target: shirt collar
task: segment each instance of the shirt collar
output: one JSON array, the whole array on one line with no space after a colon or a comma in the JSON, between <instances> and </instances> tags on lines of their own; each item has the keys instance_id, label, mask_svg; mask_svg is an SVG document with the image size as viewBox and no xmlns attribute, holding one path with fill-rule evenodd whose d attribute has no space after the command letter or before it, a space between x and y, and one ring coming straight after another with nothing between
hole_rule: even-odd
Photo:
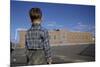
<instances>
[{"instance_id":1,"label":"shirt collar","mask_svg":"<svg viewBox=\"0 0 100 67\"><path fill-rule=\"evenodd\" d=\"M41 24L32 24L31 28L34 29L40 29L41 28Z\"/></svg>"}]
</instances>

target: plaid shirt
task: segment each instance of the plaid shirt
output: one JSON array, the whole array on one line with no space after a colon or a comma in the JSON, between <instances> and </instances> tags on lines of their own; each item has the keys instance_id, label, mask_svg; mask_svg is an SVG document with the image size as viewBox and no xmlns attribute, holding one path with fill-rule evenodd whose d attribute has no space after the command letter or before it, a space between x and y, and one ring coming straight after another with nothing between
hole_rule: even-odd
<instances>
[{"instance_id":1,"label":"plaid shirt","mask_svg":"<svg viewBox=\"0 0 100 67\"><path fill-rule=\"evenodd\" d=\"M40 24L39 25L37 24L34 25L33 24L29 30L28 30L26 34L25 39L26 44L25 44L27 49L44 49L45 55L47 59L50 57L51 57L51 50L49 42L49 35L47 30L43 28L42 28Z\"/></svg>"}]
</instances>

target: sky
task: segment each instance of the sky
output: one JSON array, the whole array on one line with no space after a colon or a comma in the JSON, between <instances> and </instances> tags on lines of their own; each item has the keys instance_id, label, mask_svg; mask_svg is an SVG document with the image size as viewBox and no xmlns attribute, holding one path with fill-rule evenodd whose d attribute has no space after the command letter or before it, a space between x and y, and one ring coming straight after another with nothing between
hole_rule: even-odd
<instances>
[{"instance_id":1,"label":"sky","mask_svg":"<svg viewBox=\"0 0 100 67\"><path fill-rule=\"evenodd\" d=\"M69 4L65 4L51 3L35 2L30 2L26 1L28 2L22 1L11 1L10 16L11 19L9 20L11 20L10 25L10 35L11 41L18 41L18 34L17 29L22 28L29 29L31 26L31 20L30 22L29 14L28 14L30 9L34 7L39 7L42 11L43 15L42 20L42 25L43 27L49 29L47 30L58 29L63 29L71 31L89 32L91 32L94 36L95 32L95 6L85 5L81 5Z\"/></svg>"}]
</instances>

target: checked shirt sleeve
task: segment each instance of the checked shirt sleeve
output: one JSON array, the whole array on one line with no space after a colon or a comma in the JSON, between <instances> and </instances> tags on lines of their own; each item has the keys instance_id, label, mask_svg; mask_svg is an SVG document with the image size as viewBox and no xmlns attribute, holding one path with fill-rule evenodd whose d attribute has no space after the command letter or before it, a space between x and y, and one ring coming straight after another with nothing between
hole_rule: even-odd
<instances>
[{"instance_id":1,"label":"checked shirt sleeve","mask_svg":"<svg viewBox=\"0 0 100 67\"><path fill-rule=\"evenodd\" d=\"M44 32L44 45L43 43L44 47L45 53L47 60L48 62L50 57L51 59L51 49L49 41L49 35L47 30L45 31Z\"/></svg>"},{"instance_id":2,"label":"checked shirt sleeve","mask_svg":"<svg viewBox=\"0 0 100 67\"><path fill-rule=\"evenodd\" d=\"M27 46L28 38L27 33L25 36L25 48L28 49L28 44Z\"/></svg>"}]
</instances>

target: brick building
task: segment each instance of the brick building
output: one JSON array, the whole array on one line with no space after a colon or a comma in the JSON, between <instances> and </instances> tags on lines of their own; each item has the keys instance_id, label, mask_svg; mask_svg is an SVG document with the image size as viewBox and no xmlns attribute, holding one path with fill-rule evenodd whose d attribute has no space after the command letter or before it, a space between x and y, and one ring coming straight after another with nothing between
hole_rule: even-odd
<instances>
[{"instance_id":1,"label":"brick building","mask_svg":"<svg viewBox=\"0 0 100 67\"><path fill-rule=\"evenodd\" d=\"M91 33L87 32L71 32L66 30L62 30L56 29L58 30L49 30L50 42L51 47L52 46L65 45L69 45L82 44L89 44L94 43L93 37ZM19 30L18 29L19 37L19 47L23 48L24 46L25 48L25 36L26 30L21 30L23 29Z\"/></svg>"}]
</instances>

